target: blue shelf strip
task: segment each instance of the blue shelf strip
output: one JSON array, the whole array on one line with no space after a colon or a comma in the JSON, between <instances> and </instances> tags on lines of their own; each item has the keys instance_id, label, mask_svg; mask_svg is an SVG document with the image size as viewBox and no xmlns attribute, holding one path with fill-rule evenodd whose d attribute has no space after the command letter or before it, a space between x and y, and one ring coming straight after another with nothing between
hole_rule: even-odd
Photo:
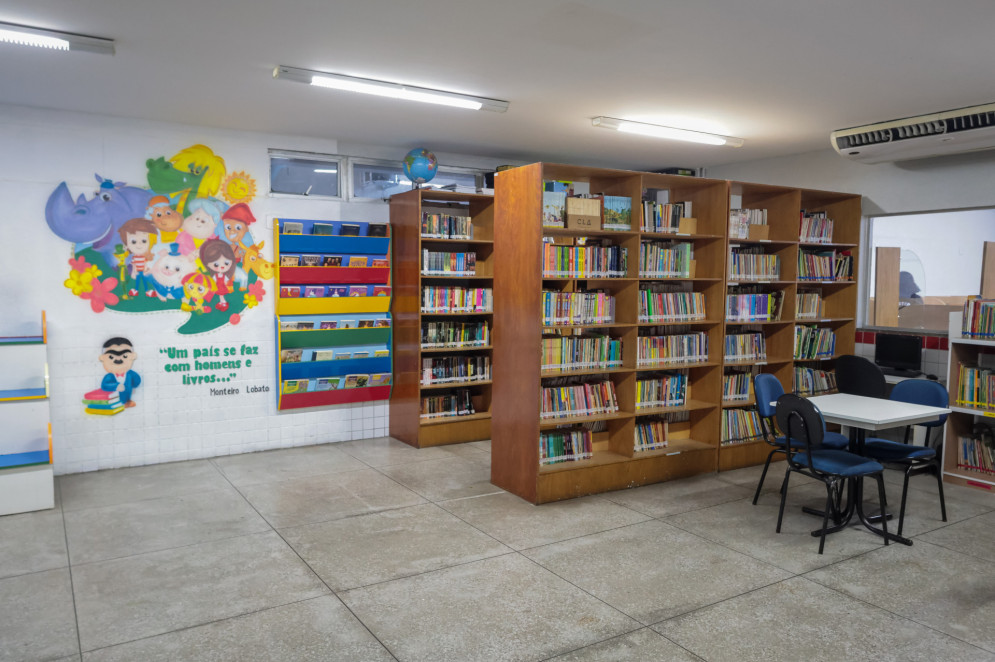
<instances>
[{"instance_id":1,"label":"blue shelf strip","mask_svg":"<svg viewBox=\"0 0 995 662\"><path fill-rule=\"evenodd\" d=\"M297 235L280 235L280 253L311 253L376 256L384 257L390 252L390 238L369 237Z\"/></svg>"},{"instance_id":2,"label":"blue shelf strip","mask_svg":"<svg viewBox=\"0 0 995 662\"><path fill-rule=\"evenodd\" d=\"M0 345L7 344L44 344L43 336L15 336L13 337L0 337Z\"/></svg>"},{"instance_id":3,"label":"blue shelf strip","mask_svg":"<svg viewBox=\"0 0 995 662\"><path fill-rule=\"evenodd\" d=\"M49 464L49 450L41 450L39 451L34 451L14 454L0 455L0 468L12 468L43 464Z\"/></svg>"},{"instance_id":4,"label":"blue shelf strip","mask_svg":"<svg viewBox=\"0 0 995 662\"><path fill-rule=\"evenodd\" d=\"M32 388L16 389L0 390L0 401L9 400L15 400L33 398L42 398L46 396L46 390L43 388Z\"/></svg>"},{"instance_id":5,"label":"blue shelf strip","mask_svg":"<svg viewBox=\"0 0 995 662\"><path fill-rule=\"evenodd\" d=\"M291 363L282 363L282 376L283 380L311 379L352 374L390 373L392 370L390 357L377 357L374 358L348 359Z\"/></svg>"}]
</instances>

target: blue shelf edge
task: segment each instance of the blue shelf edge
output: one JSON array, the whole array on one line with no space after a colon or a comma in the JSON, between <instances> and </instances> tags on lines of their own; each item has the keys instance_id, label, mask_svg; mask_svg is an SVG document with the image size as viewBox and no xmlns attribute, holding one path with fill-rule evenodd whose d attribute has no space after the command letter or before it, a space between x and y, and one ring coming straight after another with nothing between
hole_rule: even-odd
<instances>
[{"instance_id":1,"label":"blue shelf edge","mask_svg":"<svg viewBox=\"0 0 995 662\"><path fill-rule=\"evenodd\" d=\"M0 390L0 401L9 401L27 399L38 399L46 397L46 389L42 387L40 388L30 388L16 389Z\"/></svg>"},{"instance_id":2,"label":"blue shelf edge","mask_svg":"<svg viewBox=\"0 0 995 662\"><path fill-rule=\"evenodd\" d=\"M44 464L49 464L49 450L41 450L28 452L3 455L0 455L0 469L5 468L13 468Z\"/></svg>"},{"instance_id":3,"label":"blue shelf edge","mask_svg":"<svg viewBox=\"0 0 995 662\"><path fill-rule=\"evenodd\" d=\"M358 374L391 373L391 357L372 357L370 358L304 362L282 364L282 376L283 380L307 379Z\"/></svg>"}]
</instances>

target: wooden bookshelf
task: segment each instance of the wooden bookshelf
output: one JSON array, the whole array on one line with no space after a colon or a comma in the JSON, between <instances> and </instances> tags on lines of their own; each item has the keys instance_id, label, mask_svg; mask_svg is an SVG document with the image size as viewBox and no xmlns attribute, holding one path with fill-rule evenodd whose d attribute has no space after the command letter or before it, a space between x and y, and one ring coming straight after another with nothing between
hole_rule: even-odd
<instances>
[{"instance_id":1,"label":"wooden bookshelf","mask_svg":"<svg viewBox=\"0 0 995 662\"><path fill-rule=\"evenodd\" d=\"M423 326L430 323L447 322L487 323L494 334L493 312L453 313L422 313L422 291L425 286L452 286L492 288L494 280L494 197L486 195L417 189L390 197L390 219L395 240L394 249L395 284L392 311L394 320L396 353L394 383L390 404L390 435L417 448L490 439L492 380L471 381L463 383L422 384L423 360L451 357L493 356L492 343L480 346L423 347ZM470 217L473 238L452 239L422 236L423 213L438 213ZM423 250L476 254L475 275L425 273L423 261ZM454 392L458 389L469 389L474 413L455 416L423 418L422 398Z\"/></svg>"}]
</instances>

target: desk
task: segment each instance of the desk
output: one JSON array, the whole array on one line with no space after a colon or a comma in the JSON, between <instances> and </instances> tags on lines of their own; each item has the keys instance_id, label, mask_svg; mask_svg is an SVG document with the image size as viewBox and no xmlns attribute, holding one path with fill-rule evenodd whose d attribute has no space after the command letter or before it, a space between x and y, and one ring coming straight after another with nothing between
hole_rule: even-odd
<instances>
[{"instance_id":1,"label":"desk","mask_svg":"<svg viewBox=\"0 0 995 662\"><path fill-rule=\"evenodd\" d=\"M851 451L862 454L866 432L935 421L945 414L950 414L950 409L920 405L848 394L837 393L809 398L810 402L820 409L825 421L854 428L851 438ZM885 532L872 526L862 509L862 480L849 480L847 486L848 503L838 523L826 532L835 532L845 527L856 513L863 524L872 531L883 536ZM911 546L911 540L888 533L887 538ZM821 534L821 530L812 534Z\"/></svg>"}]
</instances>

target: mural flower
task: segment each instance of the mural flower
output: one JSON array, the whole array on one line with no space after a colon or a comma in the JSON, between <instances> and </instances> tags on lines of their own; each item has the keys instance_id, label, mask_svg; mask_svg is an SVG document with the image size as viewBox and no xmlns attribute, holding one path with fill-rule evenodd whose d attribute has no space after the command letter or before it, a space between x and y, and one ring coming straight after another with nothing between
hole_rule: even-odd
<instances>
[{"instance_id":1,"label":"mural flower","mask_svg":"<svg viewBox=\"0 0 995 662\"><path fill-rule=\"evenodd\" d=\"M249 285L247 293L243 296L243 301L247 307L252 308L262 302L265 292L262 282L256 281L250 285Z\"/></svg>"},{"instance_id":2,"label":"mural flower","mask_svg":"<svg viewBox=\"0 0 995 662\"><path fill-rule=\"evenodd\" d=\"M71 267L72 271L85 272L88 266L91 266L87 263L85 256L81 256L77 258L72 258L67 261Z\"/></svg>"},{"instance_id":3,"label":"mural flower","mask_svg":"<svg viewBox=\"0 0 995 662\"><path fill-rule=\"evenodd\" d=\"M81 272L74 270L70 272L69 277L64 283L65 287L71 290L74 295L81 296L91 292L93 288L92 282L94 278L94 274L88 271Z\"/></svg>"},{"instance_id":4,"label":"mural flower","mask_svg":"<svg viewBox=\"0 0 995 662\"><path fill-rule=\"evenodd\" d=\"M107 278L103 281L95 280L92 281L92 290L79 295L81 298L90 300L91 307L93 311L98 313L103 311L106 306L113 306L118 303L119 297L113 293L114 288L118 285L118 280L114 278Z\"/></svg>"}]
</instances>

